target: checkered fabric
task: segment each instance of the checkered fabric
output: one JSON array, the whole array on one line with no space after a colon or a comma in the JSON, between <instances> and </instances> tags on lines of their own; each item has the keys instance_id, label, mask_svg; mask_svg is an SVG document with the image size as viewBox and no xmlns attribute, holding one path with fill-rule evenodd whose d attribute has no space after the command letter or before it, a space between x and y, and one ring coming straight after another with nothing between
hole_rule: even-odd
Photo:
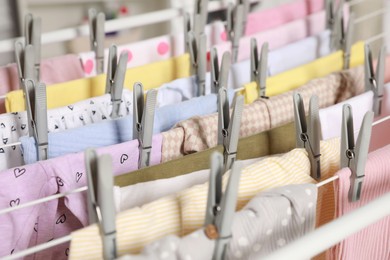
<instances>
[{"instance_id":1,"label":"checkered fabric","mask_svg":"<svg viewBox=\"0 0 390 260\"><path fill-rule=\"evenodd\" d=\"M245 106L243 112L240 130L240 138L256 134L288 123L294 121L293 100L293 93L298 92L301 94L307 113L309 105L309 101L312 95L317 95L319 99L319 107L323 108L337 103L364 92L364 74L363 65L352 69L332 74L322 78L312 80L307 84L295 90L291 91L272 97L268 99L260 98L251 104ZM175 128L163 134L162 155L162 162L176 159L188 154L205 150L216 146L218 139L218 115L215 113L207 116L198 116L178 123Z\"/></svg>"}]
</instances>

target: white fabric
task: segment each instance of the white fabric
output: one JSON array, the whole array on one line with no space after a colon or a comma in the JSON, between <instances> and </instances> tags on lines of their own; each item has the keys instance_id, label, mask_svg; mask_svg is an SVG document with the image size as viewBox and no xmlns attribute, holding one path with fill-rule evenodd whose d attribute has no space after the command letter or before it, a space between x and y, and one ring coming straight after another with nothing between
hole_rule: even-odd
<instances>
[{"instance_id":1,"label":"white fabric","mask_svg":"<svg viewBox=\"0 0 390 260\"><path fill-rule=\"evenodd\" d=\"M320 109L319 113L321 124L322 134L323 140L327 140L341 135L341 128L343 105L346 104L350 104L352 108L353 118L353 122L355 133L358 133L365 114L368 111L372 111L373 107L373 92L369 91L332 106L326 108Z\"/></svg>"},{"instance_id":2,"label":"white fabric","mask_svg":"<svg viewBox=\"0 0 390 260\"><path fill-rule=\"evenodd\" d=\"M309 37L305 39L285 46L276 50L268 52L268 76L272 76L291 69L311 62L320 57L326 56L331 52L330 47L330 31L327 30L316 36ZM233 75L234 84L236 88L243 86L245 84L250 82L250 60L246 60L241 62L240 62L233 65L231 70ZM258 51L260 52L262 46L258 46Z\"/></svg>"},{"instance_id":3,"label":"white fabric","mask_svg":"<svg viewBox=\"0 0 390 260\"><path fill-rule=\"evenodd\" d=\"M163 179L141 183L120 188L117 186L114 187L114 195L115 205L118 212L141 206L163 197L174 194L193 186L207 182L209 178L210 169L207 169L171 178ZM245 167L262 159L263 158L255 158L241 161Z\"/></svg>"}]
</instances>

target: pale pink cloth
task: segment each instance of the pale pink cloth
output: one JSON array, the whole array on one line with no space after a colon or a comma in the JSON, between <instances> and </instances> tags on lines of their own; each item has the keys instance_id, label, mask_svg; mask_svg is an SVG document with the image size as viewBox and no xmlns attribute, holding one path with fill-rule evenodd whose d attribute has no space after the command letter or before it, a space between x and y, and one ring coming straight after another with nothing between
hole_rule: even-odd
<instances>
[{"instance_id":1,"label":"pale pink cloth","mask_svg":"<svg viewBox=\"0 0 390 260\"><path fill-rule=\"evenodd\" d=\"M354 210L367 204L386 193L390 192L390 144L379 150L373 152L369 154L366 165L360 200L356 202L349 202L348 197L348 193L350 186L350 176L351 172L349 168L344 168L337 173L340 179L334 182L335 189L336 217L338 218ZM331 249L331 255L328 255L328 259L349 260L364 260L368 259L383 260L390 259L390 216L389 216L377 222L350 236ZM390 205L383 205L383 207L389 207Z\"/></svg>"},{"instance_id":2,"label":"pale pink cloth","mask_svg":"<svg viewBox=\"0 0 390 260\"><path fill-rule=\"evenodd\" d=\"M261 46L264 42L268 42L270 51L284 46L290 43L301 40L307 37L316 35L322 32L326 29L325 20L325 11L321 11L305 18L288 23L278 27L277 28L241 38L239 45L238 61L242 61L250 58L250 44L251 38L256 38L259 46ZM215 46L217 48L218 56L221 57L225 51L231 51L231 42L225 42ZM348 6L345 4L344 13L345 17L348 17Z\"/></svg>"},{"instance_id":3,"label":"pale pink cloth","mask_svg":"<svg viewBox=\"0 0 390 260\"><path fill-rule=\"evenodd\" d=\"M245 35L251 35L266 30L271 29L294 20L301 19L305 17L310 14L320 11L324 8L324 0L301 0L299 1L294 1L290 3L279 6L275 8L270 9L252 13L248 14L247 24L245 32Z\"/></svg>"},{"instance_id":4,"label":"pale pink cloth","mask_svg":"<svg viewBox=\"0 0 390 260\"><path fill-rule=\"evenodd\" d=\"M77 55L71 54L66 55L47 59L41 61L40 81L48 85L65 82L82 78L84 77L84 75L80 60ZM19 78L17 69L15 64L9 64L10 89L8 91L19 89Z\"/></svg>"}]
</instances>

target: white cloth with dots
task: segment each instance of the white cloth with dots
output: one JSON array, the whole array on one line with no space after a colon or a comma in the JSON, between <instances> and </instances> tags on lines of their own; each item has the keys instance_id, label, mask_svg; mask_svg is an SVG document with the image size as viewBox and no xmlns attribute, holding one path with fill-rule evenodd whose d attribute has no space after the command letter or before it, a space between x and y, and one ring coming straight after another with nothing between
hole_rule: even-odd
<instances>
[{"instance_id":1,"label":"white cloth with dots","mask_svg":"<svg viewBox=\"0 0 390 260\"><path fill-rule=\"evenodd\" d=\"M314 229L317 197L317 187L313 184L302 184L298 185L292 185L276 188L260 193L254 198L240 211L235 214L232 227L232 237L226 249L225 255L227 259L258 259L280 248ZM206 237L203 229L194 232L182 238L171 235L152 243L145 247L140 255L127 255L118 259L122 260L160 259L179 260L191 260L211 259L214 251L215 240L211 240Z\"/></svg>"}]
</instances>

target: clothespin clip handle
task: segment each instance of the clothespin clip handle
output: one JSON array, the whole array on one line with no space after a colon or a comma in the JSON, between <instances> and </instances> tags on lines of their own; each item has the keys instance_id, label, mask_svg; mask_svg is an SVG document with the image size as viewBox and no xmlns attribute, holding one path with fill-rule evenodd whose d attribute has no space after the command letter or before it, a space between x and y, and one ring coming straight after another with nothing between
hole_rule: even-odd
<instances>
[{"instance_id":1,"label":"clothespin clip handle","mask_svg":"<svg viewBox=\"0 0 390 260\"><path fill-rule=\"evenodd\" d=\"M226 51L223 55L222 59L221 66L219 66L218 56L216 48L212 48L211 51L211 74L210 72L211 80L211 93L218 93L219 89L223 87L227 88L229 71L230 69L231 60L230 53Z\"/></svg>"},{"instance_id":2,"label":"clothespin clip handle","mask_svg":"<svg viewBox=\"0 0 390 260\"><path fill-rule=\"evenodd\" d=\"M374 113L370 111L366 112L360 130L355 146L353 123L352 108L349 104L345 104L343 107L342 123L340 161L340 168L346 167L350 168L351 172L350 181L351 186L350 187L348 196L350 202L358 201L361 196L363 181L365 174L365 167L367 159L371 135Z\"/></svg>"},{"instance_id":3,"label":"clothespin clip handle","mask_svg":"<svg viewBox=\"0 0 390 260\"><path fill-rule=\"evenodd\" d=\"M235 63L237 62L238 56L240 38L241 38L243 34L244 18L244 14L245 10L243 4L239 4L235 7L233 7L231 3L228 6L227 13L228 11L227 20L227 29L230 41L232 42L232 62Z\"/></svg>"},{"instance_id":4,"label":"clothespin clip handle","mask_svg":"<svg viewBox=\"0 0 390 260\"><path fill-rule=\"evenodd\" d=\"M97 13L97 11L96 10L91 8L88 12L90 31L90 40L91 48L95 53L96 66L96 70L97 74L99 74L103 73L104 69L104 43L105 31L104 27L105 19L105 14L101 12Z\"/></svg>"},{"instance_id":5,"label":"clothespin clip handle","mask_svg":"<svg viewBox=\"0 0 390 260\"><path fill-rule=\"evenodd\" d=\"M233 111L230 117L230 108L226 88L220 88L218 95L218 144L223 144L224 148L224 162L226 170L230 169L236 158L237 153L237 149L239 137L240 127L243 109L244 103L244 99L242 95L236 96L233 100Z\"/></svg>"},{"instance_id":6,"label":"clothespin clip handle","mask_svg":"<svg viewBox=\"0 0 390 260\"><path fill-rule=\"evenodd\" d=\"M205 95L205 91L206 87L205 88L206 76L206 65L207 61L206 48L206 35L202 34L197 38L194 33L190 31L189 35L189 48L192 66L192 72L196 74L197 90L196 96L201 96Z\"/></svg>"},{"instance_id":7,"label":"clothespin clip handle","mask_svg":"<svg viewBox=\"0 0 390 260\"><path fill-rule=\"evenodd\" d=\"M117 49L116 45L112 45L109 50L108 64L107 73L106 88L106 92L111 94L112 107L113 107L111 115L112 120L119 117L120 105L122 101L122 97L123 87L126 71L127 62L128 58L128 53L126 52L121 53L119 60L117 62Z\"/></svg>"},{"instance_id":8,"label":"clothespin clip handle","mask_svg":"<svg viewBox=\"0 0 390 260\"><path fill-rule=\"evenodd\" d=\"M150 165L150 161L152 145L152 141L154 122L155 111L157 102L157 90L153 89L148 91L146 96L146 100L144 103L144 94L143 87L141 83L135 83L133 89L133 106L134 110L133 115L134 122L133 123L133 138L138 139L139 143L139 163L138 165L139 169L143 168Z\"/></svg>"},{"instance_id":9,"label":"clothespin clip handle","mask_svg":"<svg viewBox=\"0 0 390 260\"><path fill-rule=\"evenodd\" d=\"M294 113L296 133L296 144L298 148L303 148L307 151L310 162L311 168L311 176L317 180L321 179L320 146L320 140L321 132L319 115L318 96L312 96L310 100L309 107L309 124L307 124L306 119L306 115L302 97L299 93L294 93L293 97L294 107Z\"/></svg>"},{"instance_id":10,"label":"clothespin clip handle","mask_svg":"<svg viewBox=\"0 0 390 260\"><path fill-rule=\"evenodd\" d=\"M90 224L98 223L99 228L102 240L103 255L103 259L116 259L117 255L116 238L116 224L114 203L113 190L113 177L112 160L111 156L106 154L98 157L94 149L87 149L85 153L85 158L88 188L88 208Z\"/></svg>"},{"instance_id":11,"label":"clothespin clip handle","mask_svg":"<svg viewBox=\"0 0 390 260\"><path fill-rule=\"evenodd\" d=\"M33 79L37 82L39 82L40 78L40 73L41 51L41 18L39 17L35 17L34 18L32 14L27 14L25 17L25 45L32 45L34 49L34 58L33 64L34 70L33 75L35 76L31 79Z\"/></svg>"}]
</instances>

